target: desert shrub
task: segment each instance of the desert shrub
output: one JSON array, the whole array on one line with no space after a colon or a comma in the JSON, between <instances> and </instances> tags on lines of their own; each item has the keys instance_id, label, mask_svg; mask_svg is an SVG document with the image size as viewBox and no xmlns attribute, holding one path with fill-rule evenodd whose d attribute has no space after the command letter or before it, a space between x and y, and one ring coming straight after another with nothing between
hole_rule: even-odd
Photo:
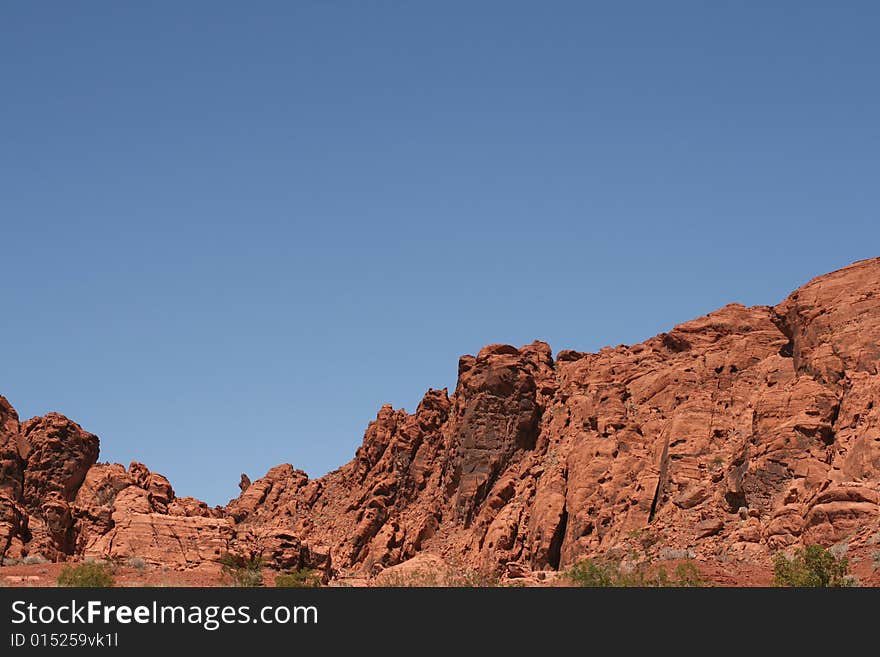
<instances>
[{"instance_id":1,"label":"desert shrub","mask_svg":"<svg viewBox=\"0 0 880 657\"><path fill-rule=\"evenodd\" d=\"M453 565L447 570L437 571L425 569L419 569L401 572L394 571L381 573L376 580L376 585L384 587L403 587L407 588L440 587L465 588L475 587L479 588L496 587L500 585L500 580L496 575L468 568Z\"/></svg>"},{"instance_id":2,"label":"desert shrub","mask_svg":"<svg viewBox=\"0 0 880 657\"><path fill-rule=\"evenodd\" d=\"M670 577L668 572L664 566L655 566L649 561L642 561L627 569L622 569L620 560L610 559L587 559L572 566L566 573L566 577L574 584L585 587L701 587L706 585L695 565L689 561L681 563L675 569L674 576Z\"/></svg>"},{"instance_id":3,"label":"desert shrub","mask_svg":"<svg viewBox=\"0 0 880 657\"><path fill-rule=\"evenodd\" d=\"M147 569L147 564L145 560L139 557L131 557L126 562L127 565L137 571L138 573L143 574Z\"/></svg>"},{"instance_id":4,"label":"desert shrub","mask_svg":"<svg viewBox=\"0 0 880 657\"><path fill-rule=\"evenodd\" d=\"M258 555L250 558L227 552L220 556L218 560L222 567L222 573L224 578L232 587L258 587L263 585L262 566L262 560Z\"/></svg>"},{"instance_id":5,"label":"desert shrub","mask_svg":"<svg viewBox=\"0 0 880 657\"><path fill-rule=\"evenodd\" d=\"M804 587L840 587L853 585L854 581L848 574L849 564L848 559L843 556L836 556L830 551L818 545L810 545L796 549L791 559L787 557L782 553L777 554L774 561L774 583L779 586Z\"/></svg>"},{"instance_id":6,"label":"desert shrub","mask_svg":"<svg viewBox=\"0 0 880 657\"><path fill-rule=\"evenodd\" d=\"M675 573L675 581L674 586L683 587L701 587L705 586L705 582L696 566L690 560L677 565Z\"/></svg>"},{"instance_id":7,"label":"desert shrub","mask_svg":"<svg viewBox=\"0 0 880 657\"><path fill-rule=\"evenodd\" d=\"M381 573L377 578L376 582L378 586L400 588L400 587L407 588L436 587L441 586L442 579L436 572L418 569L413 571L401 572L394 571L386 573Z\"/></svg>"},{"instance_id":8,"label":"desert shrub","mask_svg":"<svg viewBox=\"0 0 880 657\"><path fill-rule=\"evenodd\" d=\"M63 587L110 587L114 586L114 579L111 567L108 563L91 562L84 562L75 566L65 566L62 570L57 580L57 585Z\"/></svg>"},{"instance_id":9,"label":"desert shrub","mask_svg":"<svg viewBox=\"0 0 880 657\"><path fill-rule=\"evenodd\" d=\"M37 554L27 556L21 559L21 564L25 565L44 564L49 563L49 560L41 555Z\"/></svg>"},{"instance_id":10,"label":"desert shrub","mask_svg":"<svg viewBox=\"0 0 880 657\"><path fill-rule=\"evenodd\" d=\"M285 573L279 573L275 578L275 587L298 588L303 588L320 587L322 583L321 575L318 571L307 569L290 570Z\"/></svg>"},{"instance_id":11,"label":"desert shrub","mask_svg":"<svg viewBox=\"0 0 880 657\"><path fill-rule=\"evenodd\" d=\"M620 578L619 561L599 561L592 559L587 559L573 565L565 574L575 585L586 587L615 587Z\"/></svg>"},{"instance_id":12,"label":"desert shrub","mask_svg":"<svg viewBox=\"0 0 880 657\"><path fill-rule=\"evenodd\" d=\"M481 588L492 587L496 587L500 585L500 580L496 575L478 570L466 568L452 568L444 574L441 585L447 587L476 587Z\"/></svg>"}]
</instances>

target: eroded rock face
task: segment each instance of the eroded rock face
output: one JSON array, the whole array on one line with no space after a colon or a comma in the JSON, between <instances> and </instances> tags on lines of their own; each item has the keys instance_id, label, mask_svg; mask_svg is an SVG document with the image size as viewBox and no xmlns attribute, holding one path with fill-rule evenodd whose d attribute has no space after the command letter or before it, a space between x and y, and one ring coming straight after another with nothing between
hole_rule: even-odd
<instances>
[{"instance_id":1,"label":"eroded rock face","mask_svg":"<svg viewBox=\"0 0 880 657\"><path fill-rule=\"evenodd\" d=\"M23 547L23 537L26 531L27 515L21 505L23 485L23 459L20 453L23 449L18 416L16 412L4 397L0 396L0 561L6 557L16 558L21 555Z\"/></svg>"},{"instance_id":2,"label":"eroded rock face","mask_svg":"<svg viewBox=\"0 0 880 657\"><path fill-rule=\"evenodd\" d=\"M101 464L92 468L77 495L75 511L78 516L80 533L77 550L85 556L117 559L138 558L150 563L176 567L184 567L214 560L228 550L232 532L232 521L221 512L212 512L205 503L190 497L177 498L168 480L140 463L132 462L127 471L120 464Z\"/></svg>"},{"instance_id":3,"label":"eroded rock face","mask_svg":"<svg viewBox=\"0 0 880 657\"><path fill-rule=\"evenodd\" d=\"M76 423L57 413L50 413L45 416L31 419L23 423L20 430L25 446L22 456L26 459L23 496L29 508L36 511L50 492L58 493L61 499L72 501L87 473L97 460L99 449L98 437L85 431Z\"/></svg>"},{"instance_id":4,"label":"eroded rock face","mask_svg":"<svg viewBox=\"0 0 880 657\"><path fill-rule=\"evenodd\" d=\"M134 461L127 469L120 464L98 463L84 469L83 465L97 458L97 439L62 416L53 414L26 422L27 457L23 462L24 481L31 483L18 498L0 492L0 538L7 558L34 556L58 560L73 556L117 559L136 558L152 563L175 567L193 566L205 561L213 561L230 548L233 522L223 510L209 508L205 503L190 497L177 498L167 479Z\"/></svg>"},{"instance_id":5,"label":"eroded rock face","mask_svg":"<svg viewBox=\"0 0 880 657\"><path fill-rule=\"evenodd\" d=\"M880 412L875 407L880 334L880 261L871 259L814 280L775 307L728 306L637 345L607 348L596 354L562 351L554 361L542 342L520 348L496 344L460 361L458 386L450 398L431 390L414 416L385 406L370 426L355 461L319 480L257 481L251 487L286 490L272 500L247 490L230 508L247 505L251 538L258 546L267 527L306 554L313 543L331 555L332 568L374 571L406 560L425 549L458 563L502 572L508 562L537 570L564 568L580 558L641 542L656 552L693 554L723 559L741 556L768 561L774 551L801 542L857 541L878 529L880 474Z\"/></svg>"},{"instance_id":6,"label":"eroded rock face","mask_svg":"<svg viewBox=\"0 0 880 657\"><path fill-rule=\"evenodd\" d=\"M20 428L18 415L6 399L0 395L0 494L6 494L9 498L17 500L21 498L23 487L23 463L22 452L25 452L25 446L20 434Z\"/></svg>"},{"instance_id":7,"label":"eroded rock face","mask_svg":"<svg viewBox=\"0 0 880 657\"><path fill-rule=\"evenodd\" d=\"M45 416L32 419L20 424L19 435L20 454L23 460L23 481L21 501L28 514L28 551L53 560L73 552L75 540L75 531L71 503L90 468L94 465L98 457L99 443L97 436L85 431L76 423L57 413L50 413Z\"/></svg>"},{"instance_id":8,"label":"eroded rock face","mask_svg":"<svg viewBox=\"0 0 880 657\"><path fill-rule=\"evenodd\" d=\"M353 461L317 480L284 463L253 482L242 474L240 495L226 507L212 509L194 498L177 498L168 480L140 465L95 464L98 440L55 413L20 424L12 408L0 397L0 550L15 556L38 549L60 558L67 554L139 558L183 567L216 558L224 550L260 555L278 567L318 567L328 576L378 573L416 557L518 578L568 567L580 558L638 547L654 555L688 555L724 561L740 558L769 563L774 551L802 543L865 543L880 535L880 377L880 259L861 262L808 283L777 306L745 307L734 303L637 345L605 348L596 354L562 350L554 360L549 346L539 341L521 348L494 344L460 360L456 390L429 390L413 414L384 406L368 428Z\"/></svg>"}]
</instances>

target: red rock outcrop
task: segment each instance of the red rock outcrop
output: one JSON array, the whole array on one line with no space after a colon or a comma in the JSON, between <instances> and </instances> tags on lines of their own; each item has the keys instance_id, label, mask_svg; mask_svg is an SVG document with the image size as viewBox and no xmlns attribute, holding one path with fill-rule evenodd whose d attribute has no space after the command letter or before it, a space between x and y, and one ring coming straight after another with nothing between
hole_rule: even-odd
<instances>
[{"instance_id":1,"label":"red rock outcrop","mask_svg":"<svg viewBox=\"0 0 880 657\"><path fill-rule=\"evenodd\" d=\"M595 354L562 351L553 361L549 347L539 342L519 349L498 344L461 359L456 392L430 391L413 415L385 406L370 426L355 460L321 479L311 480L290 468L274 469L231 503L240 542L289 564L310 564L311 554L328 555L332 570L378 571L427 550L452 561L501 573L508 563L539 570L564 568L582 557L640 544L656 555L690 555L721 560L747 558L768 564L773 551L801 542L825 544L876 540L880 515L880 434L875 404L880 388L877 372L880 338L880 259L861 262L810 282L776 307L730 305L637 345L606 348Z\"/></svg>"},{"instance_id":2,"label":"red rock outcrop","mask_svg":"<svg viewBox=\"0 0 880 657\"><path fill-rule=\"evenodd\" d=\"M17 463L9 447L3 452L4 484L0 489L0 558L38 557L59 560L74 556L115 559L138 558L148 563L184 567L215 560L229 549L233 523L222 509L210 509L205 503L190 497L177 498L167 479L134 461L127 470L120 464L95 463L98 453L98 439L61 415L50 414L24 423L16 435L17 424L11 421L3 424L7 436L17 437L23 456ZM13 417L14 413L1 397L0 410L7 409L7 416ZM20 472L25 485L17 487L15 474Z\"/></svg>"},{"instance_id":3,"label":"red rock outcrop","mask_svg":"<svg viewBox=\"0 0 880 657\"><path fill-rule=\"evenodd\" d=\"M75 510L81 531L77 552L87 557L119 559L138 558L150 563L181 567L214 560L229 549L232 524L221 511L209 509L205 503L188 497L178 499L166 477L150 471L142 463L132 462L127 470L119 464L99 464L91 469L76 498Z\"/></svg>"},{"instance_id":4,"label":"red rock outcrop","mask_svg":"<svg viewBox=\"0 0 880 657\"><path fill-rule=\"evenodd\" d=\"M22 556L27 529L27 514L22 505L23 475L23 459L21 454L26 448L21 436L18 415L5 398L0 395L0 563L8 556L12 558Z\"/></svg>"},{"instance_id":5,"label":"red rock outcrop","mask_svg":"<svg viewBox=\"0 0 880 657\"><path fill-rule=\"evenodd\" d=\"M802 543L870 545L880 540L880 259L860 262L812 281L775 307L730 305L636 345L608 347L595 354L565 350L554 356L542 341L521 348L494 344L460 360L456 390L429 390L413 414L383 406L352 461L317 480L285 463L253 482L242 474L240 496L223 508L210 509L197 499L176 497L169 481L141 465L96 464L97 439L55 413L20 424L12 408L0 397L0 549L13 557L40 551L55 559L70 554L140 558L182 567L213 559L226 550L259 555L277 567L319 567L328 577L376 574L416 557L521 579L564 568L585 556L638 549L657 557L769 563L774 551Z\"/></svg>"},{"instance_id":6,"label":"red rock outcrop","mask_svg":"<svg viewBox=\"0 0 880 657\"><path fill-rule=\"evenodd\" d=\"M20 455L25 459L22 498L29 515L28 525L30 536L28 551L36 551L45 557L55 558L72 552L75 539L73 511L70 505L87 473L97 460L99 448L98 437L85 431L76 423L57 413L51 413L43 417L35 418L20 424L20 438L24 445Z\"/></svg>"}]
</instances>

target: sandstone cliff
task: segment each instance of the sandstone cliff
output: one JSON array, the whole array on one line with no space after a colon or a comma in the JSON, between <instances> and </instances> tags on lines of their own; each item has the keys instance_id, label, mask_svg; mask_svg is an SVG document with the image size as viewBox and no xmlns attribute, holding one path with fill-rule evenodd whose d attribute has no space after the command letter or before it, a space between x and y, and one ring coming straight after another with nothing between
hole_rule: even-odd
<instances>
[{"instance_id":1,"label":"sandstone cliff","mask_svg":"<svg viewBox=\"0 0 880 657\"><path fill-rule=\"evenodd\" d=\"M813 280L775 307L730 305L636 345L605 348L598 353L560 352L554 357L548 344L492 345L460 360L456 390L429 390L413 414L383 406L352 461L318 480L284 464L252 482L243 475L241 496L219 509L190 498L177 498L168 480L140 465L97 464L99 439L57 413L20 423L14 409L0 396L0 556L15 557L38 553L53 560L73 555L139 558L183 567L210 560L227 550L259 554L278 567L319 567L330 577L345 571L373 574L422 553L489 572L561 569L583 557L633 546L658 554L685 554L722 561L745 559L767 564L776 550L800 543L867 545L880 531L880 261L873 258Z\"/></svg>"}]
</instances>

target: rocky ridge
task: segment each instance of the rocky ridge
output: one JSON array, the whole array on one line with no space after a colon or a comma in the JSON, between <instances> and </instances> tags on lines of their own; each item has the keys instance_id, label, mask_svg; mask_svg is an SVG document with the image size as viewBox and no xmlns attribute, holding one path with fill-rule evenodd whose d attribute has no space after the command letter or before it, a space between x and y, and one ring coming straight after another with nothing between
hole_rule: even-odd
<instances>
[{"instance_id":1,"label":"rocky ridge","mask_svg":"<svg viewBox=\"0 0 880 657\"><path fill-rule=\"evenodd\" d=\"M98 464L98 438L55 412L22 422L6 400L0 396L0 557L12 559L36 554L55 561L76 557L138 558L183 568L214 560L224 551L259 554L273 566L319 568L330 578L351 573L374 575L418 556L489 573L525 576L532 571L562 570L583 557L638 547L650 554L768 563L775 551L804 543L868 545L880 538L880 259L871 259L812 280L777 306L728 306L636 345L603 348L598 354L563 350L555 356L543 341L519 348L494 344L460 360L456 390L429 390L413 414L386 405L369 425L353 461L316 480L285 463L252 482L243 474L240 497L214 509L193 498L178 498L167 479L141 465Z\"/></svg>"}]
</instances>

